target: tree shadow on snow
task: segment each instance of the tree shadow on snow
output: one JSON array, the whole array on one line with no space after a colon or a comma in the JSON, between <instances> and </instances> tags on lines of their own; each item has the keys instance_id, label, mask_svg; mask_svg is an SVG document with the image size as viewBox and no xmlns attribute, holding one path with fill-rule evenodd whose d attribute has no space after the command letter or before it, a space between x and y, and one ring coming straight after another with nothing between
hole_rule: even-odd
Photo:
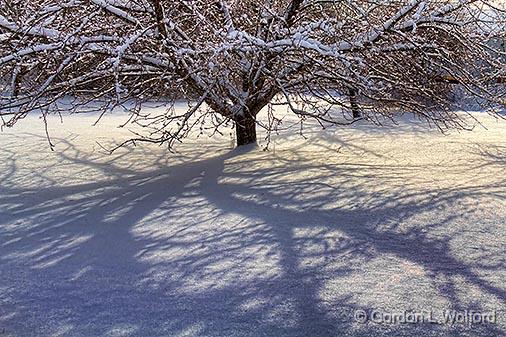
<instances>
[{"instance_id":1,"label":"tree shadow on snow","mask_svg":"<svg viewBox=\"0 0 506 337\"><path fill-rule=\"evenodd\" d=\"M121 158L128 162L129 152L125 151L113 160L100 161L76 148L67 140L60 140L66 150L59 150L56 166L81 167L82 171L71 170L78 183L64 184L48 175L42 162L32 176L33 185L15 184L18 169L14 148L4 148L0 192L0 335L29 336L385 336L443 335L448 336L497 336L504 333L504 324L464 325L355 323L353 315L357 309L407 310L448 309L498 310L500 321L506 296L500 277L504 270L504 246L488 248L486 241L471 248L454 242L471 243L496 229L488 221L470 226L465 221L476 219L480 206L470 200L505 200L506 180L441 188L428 183L421 188L408 178L420 171L422 181L433 168L396 165L338 163L336 150L320 145L321 157L317 155L308 160L303 146L277 152L231 151L206 160L191 155L181 164L169 165L164 157L150 169L140 172L129 166L116 164ZM500 148L477 149L482 159L466 168L465 178L483 169L483 165L506 165ZM135 149L137 160L155 156L146 148ZM89 170L104 174L100 180L88 181ZM459 254L474 254L468 261ZM36 181L43 181L47 187L41 188Z\"/></svg>"}]
</instances>

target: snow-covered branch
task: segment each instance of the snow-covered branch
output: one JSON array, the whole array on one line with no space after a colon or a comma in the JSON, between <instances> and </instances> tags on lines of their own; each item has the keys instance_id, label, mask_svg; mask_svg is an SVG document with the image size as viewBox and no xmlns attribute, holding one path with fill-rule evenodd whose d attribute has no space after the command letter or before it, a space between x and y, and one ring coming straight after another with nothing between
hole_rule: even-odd
<instances>
[{"instance_id":1,"label":"snow-covered branch","mask_svg":"<svg viewBox=\"0 0 506 337\"><path fill-rule=\"evenodd\" d=\"M190 115L209 112L251 128L260 110L274 100L287 106L303 118L315 118L327 123L346 124L349 110L360 110L364 119L375 120L377 115L390 116L394 110L410 110L425 117L451 124L446 113L453 103L449 93L456 84L491 107L504 106L505 50L505 11L495 3L484 0L410 0L406 2L382 2L347 0L250 0L243 2L228 0L204 1L132 0L33 0L26 6L13 3L0 9L0 115L12 117L9 125L36 108L50 104L51 98L71 95L86 101L100 99L108 109L130 99L139 101L162 97L172 100L181 98L198 99L198 108L190 110ZM174 123L189 124L187 116L147 116L136 113L131 121L149 120L150 135L161 134L157 139L170 142L166 136L180 134L173 130ZM340 112L341 120L328 114L335 110ZM351 92L353 97L350 103L346 98Z\"/></svg>"}]
</instances>

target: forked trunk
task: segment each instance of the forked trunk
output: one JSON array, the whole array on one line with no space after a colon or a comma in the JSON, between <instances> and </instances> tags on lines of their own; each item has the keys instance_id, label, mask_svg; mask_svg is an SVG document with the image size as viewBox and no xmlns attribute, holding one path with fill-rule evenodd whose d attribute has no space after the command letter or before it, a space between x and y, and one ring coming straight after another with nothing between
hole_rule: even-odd
<instances>
[{"instance_id":1,"label":"forked trunk","mask_svg":"<svg viewBox=\"0 0 506 337\"><path fill-rule=\"evenodd\" d=\"M239 116L235 118L236 132L237 146L240 146L249 144L256 143L257 139L256 134L256 122L255 117L250 114L246 112Z\"/></svg>"}]
</instances>

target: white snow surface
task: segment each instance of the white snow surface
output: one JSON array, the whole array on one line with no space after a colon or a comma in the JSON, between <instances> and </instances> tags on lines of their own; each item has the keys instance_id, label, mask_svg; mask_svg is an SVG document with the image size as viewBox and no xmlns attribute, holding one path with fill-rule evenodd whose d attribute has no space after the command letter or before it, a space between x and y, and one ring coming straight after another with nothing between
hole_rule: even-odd
<instances>
[{"instance_id":1,"label":"white snow surface","mask_svg":"<svg viewBox=\"0 0 506 337\"><path fill-rule=\"evenodd\" d=\"M141 144L106 155L97 144L128 139L129 131L115 127L125 121L124 115L106 116L98 126L91 126L97 116L75 115L50 121L50 131L57 149L52 153L47 144L42 121L32 116L0 134L0 337L71 336L485 336L503 336L506 332L506 281L505 258L506 192L506 122L483 114L474 115L484 124L471 131L443 134L405 117L398 126L377 127L360 122L350 127L322 130L310 125L306 130L306 139L299 136L297 127L275 135L268 151L260 149L232 150L230 136L190 137L172 153L161 147ZM391 312L432 310L437 319L444 310L496 311L496 324L358 324L353 317L357 309Z\"/></svg>"}]
</instances>

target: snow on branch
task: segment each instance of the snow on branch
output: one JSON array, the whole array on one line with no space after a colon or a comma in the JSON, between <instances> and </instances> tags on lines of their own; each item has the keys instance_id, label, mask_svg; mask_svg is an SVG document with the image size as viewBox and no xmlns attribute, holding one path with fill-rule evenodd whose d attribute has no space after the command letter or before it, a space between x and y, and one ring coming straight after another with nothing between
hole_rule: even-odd
<instances>
[{"instance_id":1,"label":"snow on branch","mask_svg":"<svg viewBox=\"0 0 506 337\"><path fill-rule=\"evenodd\" d=\"M258 113L269 104L283 104L303 119L309 118L332 124L347 124L359 114L371 122L392 117L395 111L411 111L441 126L460 126L455 116L456 102L452 93L457 86L486 108L497 109L505 105L506 53L504 49L506 11L495 2L483 0L418 0L398 1L318 0L246 1L218 0L214 1L122 0L33 0L27 7L16 3L0 9L0 115L10 116L9 126L38 107L52 105L55 97L71 96L82 102L96 101L103 102L104 111L127 101L143 101L162 98L172 101L183 98L198 102L198 108L189 110L189 115L176 115L170 109L155 116L134 112L131 122L141 124L149 130L147 139L173 144L172 139L180 140L180 125L194 125L192 117L212 115L217 127L232 121L239 125L256 125L243 119L255 119ZM76 103L72 108L77 111L83 106Z\"/></svg>"},{"instance_id":2,"label":"snow on branch","mask_svg":"<svg viewBox=\"0 0 506 337\"><path fill-rule=\"evenodd\" d=\"M117 1L103 0L91 0L93 3L101 7L107 11L129 22L137 25L139 22L135 17L123 10L115 6L116 4L117 6Z\"/></svg>"}]
</instances>

